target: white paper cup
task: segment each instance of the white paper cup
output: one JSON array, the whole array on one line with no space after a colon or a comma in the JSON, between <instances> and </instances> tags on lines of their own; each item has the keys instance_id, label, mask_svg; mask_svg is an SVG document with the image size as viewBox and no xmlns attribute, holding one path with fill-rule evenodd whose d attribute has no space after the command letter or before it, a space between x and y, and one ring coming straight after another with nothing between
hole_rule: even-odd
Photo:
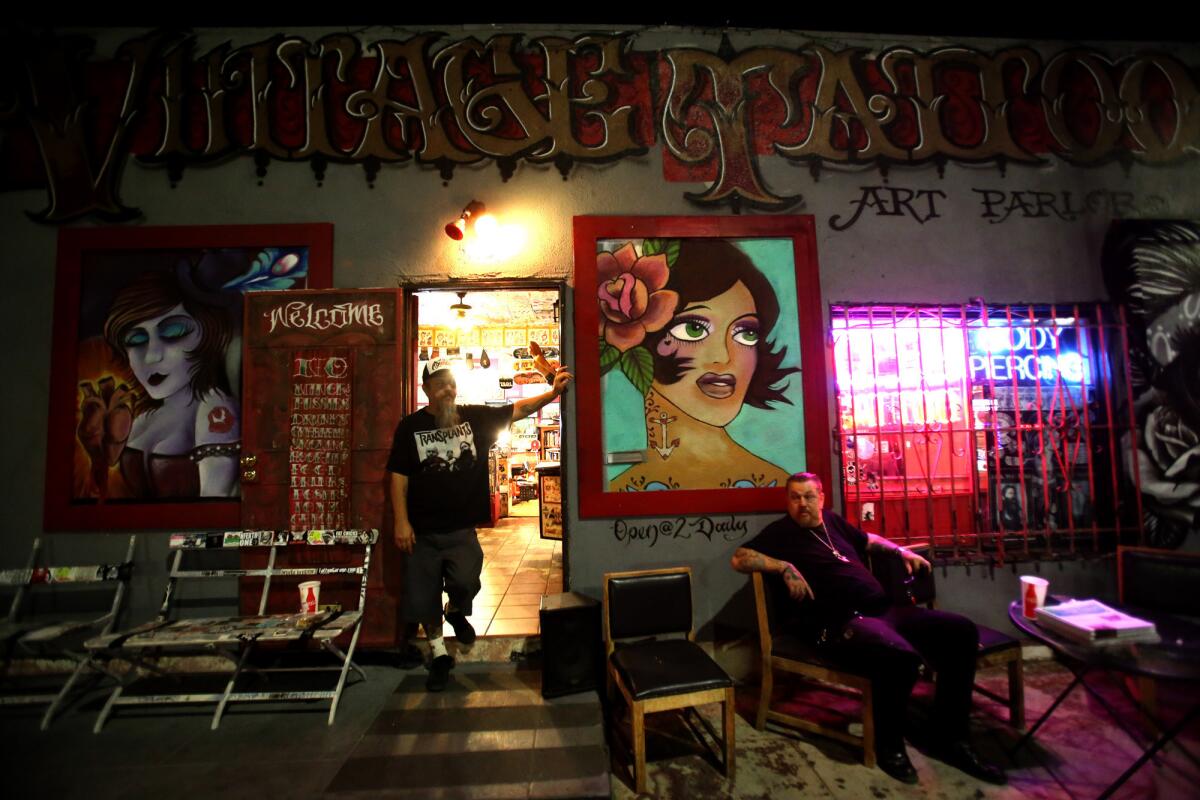
<instances>
[{"instance_id":1,"label":"white paper cup","mask_svg":"<svg viewBox=\"0 0 1200 800\"><path fill-rule=\"evenodd\" d=\"M1036 609L1044 606L1048 587L1048 581L1041 577L1025 575L1021 577L1021 595L1020 599L1024 616L1029 619L1034 619L1036 615Z\"/></svg>"},{"instance_id":2,"label":"white paper cup","mask_svg":"<svg viewBox=\"0 0 1200 800\"><path fill-rule=\"evenodd\" d=\"M299 584L300 608L300 613L311 614L317 613L319 606L320 581L307 581Z\"/></svg>"}]
</instances>

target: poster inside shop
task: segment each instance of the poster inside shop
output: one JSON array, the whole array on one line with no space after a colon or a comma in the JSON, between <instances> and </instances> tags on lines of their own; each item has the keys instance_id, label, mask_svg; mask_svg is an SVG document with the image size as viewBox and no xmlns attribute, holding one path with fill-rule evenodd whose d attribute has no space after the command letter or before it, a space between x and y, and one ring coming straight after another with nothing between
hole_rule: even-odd
<instances>
[{"instance_id":1,"label":"poster inside shop","mask_svg":"<svg viewBox=\"0 0 1200 800\"><path fill-rule=\"evenodd\" d=\"M560 470L556 469L539 470L540 488L540 538L560 540L563 538L563 515L561 481Z\"/></svg>"},{"instance_id":2,"label":"poster inside shop","mask_svg":"<svg viewBox=\"0 0 1200 800\"><path fill-rule=\"evenodd\" d=\"M349 480L352 431L351 427L353 350L324 348L293 352L292 390L290 398L290 426L289 463L290 469L289 519L292 530L325 529L342 529L348 525Z\"/></svg>"}]
</instances>

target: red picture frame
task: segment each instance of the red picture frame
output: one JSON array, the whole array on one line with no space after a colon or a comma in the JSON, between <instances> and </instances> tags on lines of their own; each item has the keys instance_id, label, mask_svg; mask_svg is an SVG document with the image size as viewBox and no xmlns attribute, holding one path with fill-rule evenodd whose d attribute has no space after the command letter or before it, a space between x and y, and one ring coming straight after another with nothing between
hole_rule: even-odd
<instances>
[{"instance_id":1,"label":"red picture frame","mask_svg":"<svg viewBox=\"0 0 1200 800\"><path fill-rule=\"evenodd\" d=\"M70 228L60 230L57 257L43 524L44 530L215 529L240 527L240 498L186 501L129 499L123 502L75 498L77 434L80 402L79 370L85 278L97 282L97 275L84 275L96 258L111 263L127 252L132 260L153 260L155 251L161 251L164 258L180 258L178 254L240 248L307 248L307 274L303 288L330 288L332 281L333 225L328 223L267 225Z\"/></svg>"},{"instance_id":2,"label":"red picture frame","mask_svg":"<svg viewBox=\"0 0 1200 800\"><path fill-rule=\"evenodd\" d=\"M597 295L597 241L617 239L679 239L692 238L747 239L788 239L792 244L802 370L805 470L819 475L828 487L831 475L827 365L814 219L810 214L766 217L728 216L681 217L628 216L574 217L575 280L574 285L576 400L580 516L584 518L782 511L787 490L783 485L749 488L646 491L607 491L606 486L599 338L601 318Z\"/></svg>"}]
</instances>

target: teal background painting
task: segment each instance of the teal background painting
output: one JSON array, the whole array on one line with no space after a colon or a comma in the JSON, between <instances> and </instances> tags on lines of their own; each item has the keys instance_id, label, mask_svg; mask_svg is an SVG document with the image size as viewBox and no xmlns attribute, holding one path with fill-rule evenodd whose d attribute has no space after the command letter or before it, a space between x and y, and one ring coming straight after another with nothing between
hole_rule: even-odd
<instances>
[{"instance_id":1,"label":"teal background painting","mask_svg":"<svg viewBox=\"0 0 1200 800\"><path fill-rule=\"evenodd\" d=\"M804 470L806 466L803 405L802 373L795 373L787 377L784 395L792 404L777 404L770 410L759 409L746 405L726 429L732 438L753 453L790 473ZM768 341L786 346L786 355L782 367L801 367L793 242L789 239L742 239L731 242L747 254L774 289L780 308L779 320L769 335ZM642 397L621 371L613 369L601 377L601 398L605 452L644 450L647 446ZM632 241L641 255L642 240L624 240L597 241L598 251L615 251L627 241ZM606 465L606 479L610 481L631 465Z\"/></svg>"}]
</instances>

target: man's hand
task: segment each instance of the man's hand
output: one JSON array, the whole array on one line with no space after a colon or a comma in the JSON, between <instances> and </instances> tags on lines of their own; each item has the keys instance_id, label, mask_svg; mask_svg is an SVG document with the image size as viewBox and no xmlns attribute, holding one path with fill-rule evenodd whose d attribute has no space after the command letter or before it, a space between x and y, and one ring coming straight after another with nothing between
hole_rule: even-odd
<instances>
[{"instance_id":1,"label":"man's hand","mask_svg":"<svg viewBox=\"0 0 1200 800\"><path fill-rule=\"evenodd\" d=\"M560 367L555 373L553 379L553 392L555 396L561 396L566 389L568 385L573 379L573 375L564 367Z\"/></svg>"},{"instance_id":2,"label":"man's hand","mask_svg":"<svg viewBox=\"0 0 1200 800\"><path fill-rule=\"evenodd\" d=\"M415 533L409 520L396 520L394 527L394 540L399 550L404 553L411 554L413 551L415 543Z\"/></svg>"},{"instance_id":3,"label":"man's hand","mask_svg":"<svg viewBox=\"0 0 1200 800\"><path fill-rule=\"evenodd\" d=\"M899 547L898 553L905 567L907 574L911 575L915 572L924 571L929 571L931 567L930 563L922 556L905 548Z\"/></svg>"},{"instance_id":4,"label":"man's hand","mask_svg":"<svg viewBox=\"0 0 1200 800\"><path fill-rule=\"evenodd\" d=\"M794 600L802 600L806 598L815 599L815 595L807 582L797 569L792 564L786 564L784 568L780 573L787 588L790 597Z\"/></svg>"}]
</instances>

